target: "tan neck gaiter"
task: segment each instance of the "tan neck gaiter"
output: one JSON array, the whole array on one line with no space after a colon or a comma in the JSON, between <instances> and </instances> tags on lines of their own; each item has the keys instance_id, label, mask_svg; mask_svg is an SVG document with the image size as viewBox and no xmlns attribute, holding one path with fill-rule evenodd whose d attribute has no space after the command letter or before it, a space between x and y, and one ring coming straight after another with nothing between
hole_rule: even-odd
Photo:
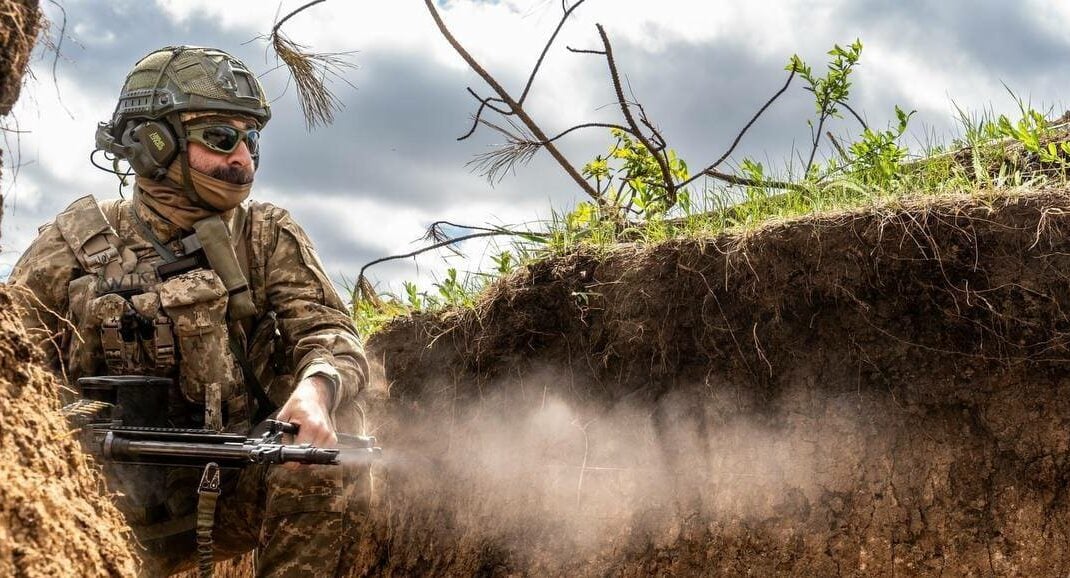
<instances>
[{"instance_id":1,"label":"tan neck gaiter","mask_svg":"<svg viewBox=\"0 0 1070 578\"><path fill-rule=\"evenodd\" d=\"M141 198L144 203L169 221L185 230L192 230L195 222L214 215L227 212L237 206L249 196L253 184L238 185L217 179L190 167L189 172L194 189L198 196L214 209L205 208L194 203L186 194L183 185L181 162L177 160L169 167L166 177L162 182L138 176L135 180L137 186L145 193Z\"/></svg>"}]
</instances>

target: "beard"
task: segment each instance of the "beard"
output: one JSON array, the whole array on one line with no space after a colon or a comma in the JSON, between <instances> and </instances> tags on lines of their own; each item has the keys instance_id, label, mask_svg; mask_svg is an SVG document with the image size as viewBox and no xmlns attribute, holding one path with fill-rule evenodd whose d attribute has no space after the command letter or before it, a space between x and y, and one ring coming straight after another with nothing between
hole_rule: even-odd
<instances>
[{"instance_id":1,"label":"beard","mask_svg":"<svg viewBox=\"0 0 1070 578\"><path fill-rule=\"evenodd\" d=\"M245 185L253 182L255 173L253 169L248 169L240 167L234 167L229 165L216 168L208 175L222 181L237 185Z\"/></svg>"}]
</instances>

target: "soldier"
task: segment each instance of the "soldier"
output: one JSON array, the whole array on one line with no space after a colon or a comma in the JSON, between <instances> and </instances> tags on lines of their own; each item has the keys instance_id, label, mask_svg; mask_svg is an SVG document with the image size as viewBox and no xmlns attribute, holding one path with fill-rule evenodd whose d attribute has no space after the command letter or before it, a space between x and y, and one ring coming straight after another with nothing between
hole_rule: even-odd
<instances>
[{"instance_id":1,"label":"soldier","mask_svg":"<svg viewBox=\"0 0 1070 578\"><path fill-rule=\"evenodd\" d=\"M127 77L111 121L98 125L97 148L129 162L136 176L132 199L97 202L92 196L80 198L43 228L16 265L9 282L27 289L25 324L45 337L44 345L72 385L81 376L139 374L173 378L168 401L142 419L161 426L205 428L242 433L277 407L278 418L301 426L295 442L329 447L337 443L332 416L365 386L368 369L352 320L320 263L309 238L286 211L266 203L246 203L258 164L260 132L271 116L260 82L241 61L217 49L182 46L156 50L139 61ZM256 467L225 478L214 522L214 557L221 560L257 548L257 576L334 575L342 549L343 486L340 468L326 466ZM154 480L108 479L143 549L144 576L168 575L196 564L197 472L175 469Z\"/></svg>"}]
</instances>

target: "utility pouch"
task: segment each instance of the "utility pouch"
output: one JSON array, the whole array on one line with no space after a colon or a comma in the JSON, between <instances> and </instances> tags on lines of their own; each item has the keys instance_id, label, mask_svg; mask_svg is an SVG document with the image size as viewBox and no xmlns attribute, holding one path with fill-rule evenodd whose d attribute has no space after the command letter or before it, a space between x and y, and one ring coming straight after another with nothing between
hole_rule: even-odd
<instances>
[{"instance_id":1,"label":"utility pouch","mask_svg":"<svg viewBox=\"0 0 1070 578\"><path fill-rule=\"evenodd\" d=\"M173 329L178 341L181 391L191 403L206 404L206 394L210 389L214 400L226 400L240 393L242 384L241 373L229 346L226 316L228 298L226 288L216 272L205 269L198 269L170 278L157 286L161 304L173 324ZM207 410L214 415L220 410L216 407Z\"/></svg>"},{"instance_id":2,"label":"utility pouch","mask_svg":"<svg viewBox=\"0 0 1070 578\"><path fill-rule=\"evenodd\" d=\"M109 373L113 375L129 373L141 366L142 356L136 331L131 329L129 321L136 315L129 302L120 295L112 293L99 296L88 300L84 308L88 326L98 328L99 341Z\"/></svg>"},{"instance_id":3,"label":"utility pouch","mask_svg":"<svg viewBox=\"0 0 1070 578\"><path fill-rule=\"evenodd\" d=\"M170 370L175 364L176 359L175 342L172 322L162 311L159 293L143 293L130 298L134 309L147 323L151 324L151 338L142 341L148 356L153 360L155 369L166 372Z\"/></svg>"}]
</instances>

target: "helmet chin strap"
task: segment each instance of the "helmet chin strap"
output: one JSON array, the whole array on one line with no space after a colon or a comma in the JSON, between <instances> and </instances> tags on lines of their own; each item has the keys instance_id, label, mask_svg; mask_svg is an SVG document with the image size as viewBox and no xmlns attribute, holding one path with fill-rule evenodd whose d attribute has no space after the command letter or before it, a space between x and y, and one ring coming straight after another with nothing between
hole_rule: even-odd
<instances>
[{"instance_id":1,"label":"helmet chin strap","mask_svg":"<svg viewBox=\"0 0 1070 578\"><path fill-rule=\"evenodd\" d=\"M168 115L168 120L174 129L179 145L179 150L178 159L182 171L183 189L187 197L193 202L195 206L211 210L217 210L202 199L197 193L193 185L192 179L190 175L188 141L182 122L177 114Z\"/></svg>"}]
</instances>

